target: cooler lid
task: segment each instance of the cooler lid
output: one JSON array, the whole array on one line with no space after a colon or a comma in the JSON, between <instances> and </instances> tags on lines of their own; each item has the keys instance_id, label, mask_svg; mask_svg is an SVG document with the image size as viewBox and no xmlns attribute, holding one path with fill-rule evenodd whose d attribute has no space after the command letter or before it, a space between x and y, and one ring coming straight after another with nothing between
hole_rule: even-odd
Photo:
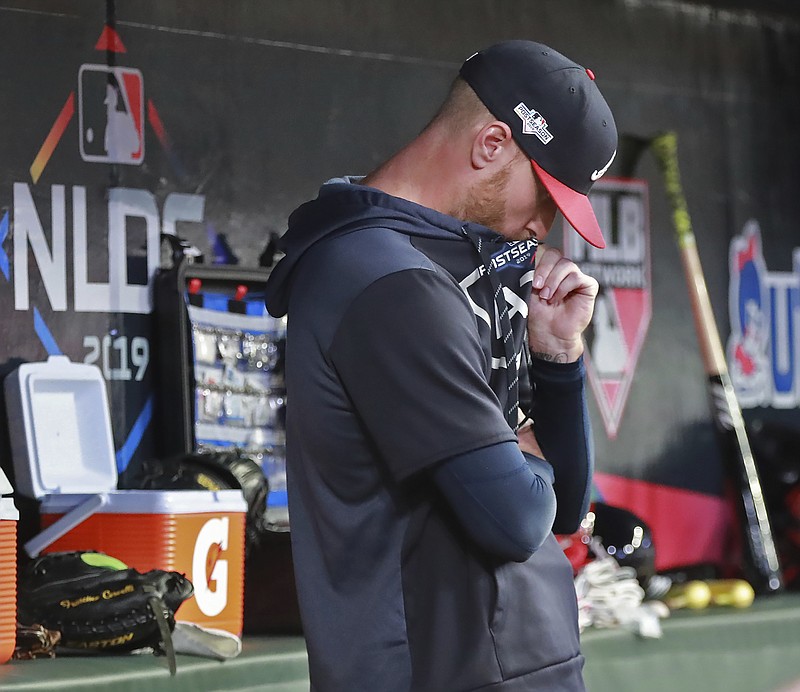
<instances>
[{"instance_id":1,"label":"cooler lid","mask_svg":"<svg viewBox=\"0 0 800 692\"><path fill-rule=\"evenodd\" d=\"M30 485L36 498L59 493L99 493L117 489L117 470L105 382L98 366L71 362L67 356L50 356L46 362L30 363L21 365L19 375L23 415L26 419L26 425L30 480Z\"/></svg>"},{"instance_id":2,"label":"cooler lid","mask_svg":"<svg viewBox=\"0 0 800 692\"><path fill-rule=\"evenodd\" d=\"M14 489L2 469L0 467L0 496L13 494Z\"/></svg>"},{"instance_id":3,"label":"cooler lid","mask_svg":"<svg viewBox=\"0 0 800 692\"><path fill-rule=\"evenodd\" d=\"M207 490L173 490L125 489L110 492L105 495L105 502L92 511L97 514L187 515L240 513L245 514L248 508L241 489ZM95 496L78 494L70 495L61 494L42 497L40 512L44 514L66 514L77 506Z\"/></svg>"}]
</instances>

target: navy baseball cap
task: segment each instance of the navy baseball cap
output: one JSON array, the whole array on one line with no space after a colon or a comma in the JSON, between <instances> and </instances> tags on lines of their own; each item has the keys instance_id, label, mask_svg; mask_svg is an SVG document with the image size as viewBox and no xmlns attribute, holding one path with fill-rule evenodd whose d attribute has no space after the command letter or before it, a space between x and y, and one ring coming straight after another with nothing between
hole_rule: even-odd
<instances>
[{"instance_id":1,"label":"navy baseball cap","mask_svg":"<svg viewBox=\"0 0 800 692\"><path fill-rule=\"evenodd\" d=\"M534 170L566 219L587 242L598 248L606 247L604 239L588 197L591 187L609 168L616 154L618 134L612 113L596 84L594 74L546 45L526 40L512 40L496 44L471 56L462 65L460 74L492 114L511 128L516 143L531 160Z\"/></svg>"}]
</instances>

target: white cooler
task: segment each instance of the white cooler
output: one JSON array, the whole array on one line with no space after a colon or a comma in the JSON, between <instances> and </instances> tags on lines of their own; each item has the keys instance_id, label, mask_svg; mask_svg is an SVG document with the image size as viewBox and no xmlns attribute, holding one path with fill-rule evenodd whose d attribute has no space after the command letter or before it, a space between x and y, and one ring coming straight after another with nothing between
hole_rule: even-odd
<instances>
[{"instance_id":1,"label":"white cooler","mask_svg":"<svg viewBox=\"0 0 800 692\"><path fill-rule=\"evenodd\" d=\"M241 635L243 614L244 527L247 507L241 490L117 490L117 471L105 383L97 366L71 362L66 356L50 356L46 362L22 364L4 380L17 492L39 500L42 532L23 546L31 557L43 552L74 550L94 550L106 553L143 572L153 569L173 570L186 574L194 585L195 594L180 607L176 618Z\"/></svg>"}]
</instances>

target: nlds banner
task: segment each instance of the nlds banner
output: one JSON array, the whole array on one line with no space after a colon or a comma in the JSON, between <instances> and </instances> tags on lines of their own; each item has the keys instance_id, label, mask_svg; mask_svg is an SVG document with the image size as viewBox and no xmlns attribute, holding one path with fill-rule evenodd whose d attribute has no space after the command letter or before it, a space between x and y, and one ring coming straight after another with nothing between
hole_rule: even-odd
<instances>
[{"instance_id":1,"label":"nlds banner","mask_svg":"<svg viewBox=\"0 0 800 692\"><path fill-rule=\"evenodd\" d=\"M85 59L47 71L48 79L37 84L35 109L26 114L24 93L5 93L19 117L18 126L34 145L7 147L3 166L13 180L0 189L0 234L0 304L7 336L0 344L0 360L8 371L20 362L44 360L51 355L66 355L73 361L98 365L104 375L109 393L118 471L123 471L136 454L152 455L153 373L155 350L151 321L152 305L151 281L161 262L161 234L174 234L178 223L204 223L205 195L182 189L173 164L177 158L155 100L148 96L147 77L135 64L119 32L98 20L94 42L73 53ZM66 61L56 50L28 54L31 61Z\"/></svg>"}]
</instances>

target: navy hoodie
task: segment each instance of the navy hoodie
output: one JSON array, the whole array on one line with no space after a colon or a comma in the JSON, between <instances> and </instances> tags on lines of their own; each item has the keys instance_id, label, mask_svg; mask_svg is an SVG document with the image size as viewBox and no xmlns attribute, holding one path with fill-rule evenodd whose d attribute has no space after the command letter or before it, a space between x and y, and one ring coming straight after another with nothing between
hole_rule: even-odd
<instances>
[{"instance_id":1,"label":"navy hoodie","mask_svg":"<svg viewBox=\"0 0 800 692\"><path fill-rule=\"evenodd\" d=\"M517 379L532 278L535 242L508 243L491 231L361 185L354 179L339 179L323 185L316 199L297 208L280 243L285 255L269 275L266 304L273 316L287 315L287 446L289 505L295 571L313 689L331 691L565 690L582 690L577 614L571 568L552 534L526 563L505 563L472 544L427 473L446 458L516 438L510 422L516 419ZM537 393L582 388L582 379L559 382L558 372L537 382ZM591 470L584 464L569 473L585 491ZM579 521L582 501L562 509L572 525ZM574 416L585 424L585 409Z\"/></svg>"}]
</instances>

